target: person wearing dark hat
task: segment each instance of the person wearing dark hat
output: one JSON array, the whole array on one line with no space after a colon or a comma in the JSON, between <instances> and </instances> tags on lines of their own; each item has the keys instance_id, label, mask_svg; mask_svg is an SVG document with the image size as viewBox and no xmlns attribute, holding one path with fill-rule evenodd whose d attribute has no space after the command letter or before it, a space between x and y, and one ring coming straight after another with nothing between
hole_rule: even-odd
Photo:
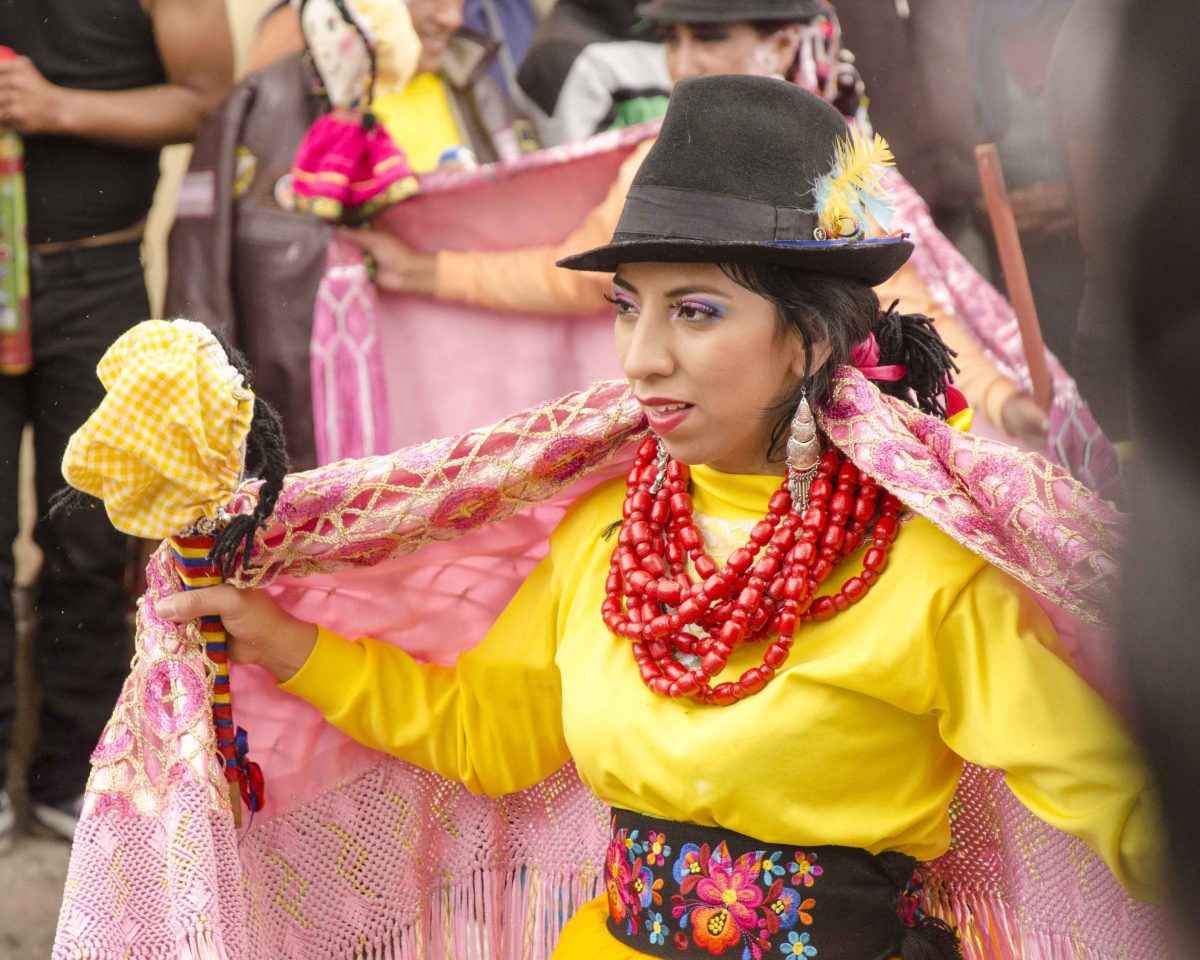
<instances>
[{"instance_id":1,"label":"person wearing dark hat","mask_svg":"<svg viewBox=\"0 0 1200 960\"><path fill-rule=\"evenodd\" d=\"M839 58L836 17L829 5L811 0L654 0L637 6L637 14L655 24L663 36L668 67L673 80L727 74L782 76L827 97L849 118L859 112L861 84L851 65ZM602 242L613 233L630 184L653 142L648 140L628 157L606 197L566 239L553 245L498 251L442 250L428 254L411 249L386 230L345 231L345 236L366 248L376 263L376 281L382 288L421 293L441 299L524 313L594 314L609 281L603 273L577 272L566 274L554 266L559 259ZM878 292L881 302L899 301L903 307L935 317L940 332L958 355L959 384L971 405L1009 435L1041 448L1045 439L1045 416L1032 400L994 366L953 316L947 314L914 270L908 266L883 282Z\"/></svg>"},{"instance_id":2,"label":"person wearing dark hat","mask_svg":"<svg viewBox=\"0 0 1200 960\"><path fill-rule=\"evenodd\" d=\"M959 456L972 452L1017 495L1020 467L1069 482L1046 461L993 444L985 451L941 420L953 406L950 357L925 318L882 311L872 287L901 267L913 249L906 237L877 229L888 199L877 178L889 157L883 141L850 137L836 109L793 85L765 77L724 76L678 83L660 135L635 179L611 242L564 260L566 268L611 272L617 351L650 430L628 475L602 483L576 501L550 539L548 552L480 643L450 667L421 663L386 642L347 639L284 613L264 591L221 586L179 594L156 605L156 614L180 622L216 613L230 632L229 657L260 665L353 738L493 796L525 789L573 759L584 781L614 810L604 895L583 906L565 926L554 956L560 960L633 960L640 957L952 960L960 951L947 923L902 910L915 863L940 857L950 842L949 806L965 760L1006 771L1009 788L1037 816L1087 842L1131 890L1146 890L1156 869L1154 822L1145 773L1118 720L1069 665L1051 623L1027 589L987 560L1000 532L1018 524L991 485L974 500L959 492L952 537L940 529L952 512L916 494L946 473L966 479ZM839 423L882 435L880 471L861 472L826 432ZM1077 487L1059 531L1108 508ZM1041 589L1068 553L1050 545L1040 574L1024 581ZM930 516L908 512L884 481L900 483ZM1093 545L1081 534L1072 555Z\"/></svg>"},{"instance_id":3,"label":"person wearing dark hat","mask_svg":"<svg viewBox=\"0 0 1200 960\"><path fill-rule=\"evenodd\" d=\"M815 0L677 0L650 0L636 7L637 14L657 27L667 47L670 71L675 81L689 77L735 73L782 77L796 81L807 34L822 31L832 12L829 5ZM804 27L817 27L816 31L806 31Z\"/></svg>"}]
</instances>

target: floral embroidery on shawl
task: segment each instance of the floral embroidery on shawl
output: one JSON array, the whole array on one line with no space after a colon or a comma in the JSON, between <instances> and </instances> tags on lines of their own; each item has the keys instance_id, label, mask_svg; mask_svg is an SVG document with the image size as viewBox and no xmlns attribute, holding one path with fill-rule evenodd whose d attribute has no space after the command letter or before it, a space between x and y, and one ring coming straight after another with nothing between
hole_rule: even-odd
<instances>
[{"instance_id":1,"label":"floral embroidery on shawl","mask_svg":"<svg viewBox=\"0 0 1200 960\"><path fill-rule=\"evenodd\" d=\"M856 370L843 367L835 378L831 396L818 416L824 434L856 464L916 512L928 518L944 532L1037 592L1090 623L1108 621L1115 593L1116 551L1122 524L1119 511L1090 492L1062 468L1037 455L1023 453L1001 443L963 433L901 401L883 395Z\"/></svg>"}]
</instances>

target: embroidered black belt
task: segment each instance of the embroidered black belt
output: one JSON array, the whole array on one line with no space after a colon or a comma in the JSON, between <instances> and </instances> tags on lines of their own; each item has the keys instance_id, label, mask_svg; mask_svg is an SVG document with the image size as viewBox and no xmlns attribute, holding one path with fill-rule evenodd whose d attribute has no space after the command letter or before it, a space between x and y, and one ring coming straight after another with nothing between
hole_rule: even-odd
<instances>
[{"instance_id":1,"label":"embroidered black belt","mask_svg":"<svg viewBox=\"0 0 1200 960\"><path fill-rule=\"evenodd\" d=\"M648 955L682 960L708 960L723 956L733 960L809 960L887 960L894 957L960 958L957 940L948 926L916 911L915 859L900 853L871 854L861 849L836 846L796 847L770 844L736 833L614 809L605 873L610 932L629 947Z\"/></svg>"}]
</instances>

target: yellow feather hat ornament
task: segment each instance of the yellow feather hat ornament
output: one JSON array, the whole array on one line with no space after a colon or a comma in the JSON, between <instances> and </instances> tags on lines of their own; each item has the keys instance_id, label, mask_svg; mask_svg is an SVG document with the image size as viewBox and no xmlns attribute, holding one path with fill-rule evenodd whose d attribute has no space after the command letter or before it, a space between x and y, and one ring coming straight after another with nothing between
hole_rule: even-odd
<instances>
[{"instance_id":1,"label":"yellow feather hat ornament","mask_svg":"<svg viewBox=\"0 0 1200 960\"><path fill-rule=\"evenodd\" d=\"M859 240L864 238L872 221L884 232L889 228L892 216L892 203L881 179L887 168L894 165L894 157L885 139L877 133L870 139L856 131L851 131L848 137L837 142L834 166L816 181L813 189L814 209L818 222L814 237L818 240Z\"/></svg>"}]
</instances>

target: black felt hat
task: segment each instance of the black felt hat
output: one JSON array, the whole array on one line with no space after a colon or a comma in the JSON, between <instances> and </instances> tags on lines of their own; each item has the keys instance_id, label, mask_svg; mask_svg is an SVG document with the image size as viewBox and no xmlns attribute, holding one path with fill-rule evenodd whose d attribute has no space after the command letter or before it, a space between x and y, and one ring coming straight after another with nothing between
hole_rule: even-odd
<instances>
[{"instance_id":1,"label":"black felt hat","mask_svg":"<svg viewBox=\"0 0 1200 960\"><path fill-rule=\"evenodd\" d=\"M847 142L850 132L841 114L824 100L785 80L739 75L684 79L675 86L659 136L634 178L611 243L564 259L558 265L575 270L612 271L625 262L758 262L780 264L802 270L858 278L875 285L890 277L910 256L913 244L899 236L876 239L827 239L816 210L816 184L838 164L838 144Z\"/></svg>"},{"instance_id":2,"label":"black felt hat","mask_svg":"<svg viewBox=\"0 0 1200 960\"><path fill-rule=\"evenodd\" d=\"M649 0L636 8L636 13L641 18L661 22L686 24L751 22L760 21L803 21L812 19L826 11L818 0Z\"/></svg>"}]
</instances>

